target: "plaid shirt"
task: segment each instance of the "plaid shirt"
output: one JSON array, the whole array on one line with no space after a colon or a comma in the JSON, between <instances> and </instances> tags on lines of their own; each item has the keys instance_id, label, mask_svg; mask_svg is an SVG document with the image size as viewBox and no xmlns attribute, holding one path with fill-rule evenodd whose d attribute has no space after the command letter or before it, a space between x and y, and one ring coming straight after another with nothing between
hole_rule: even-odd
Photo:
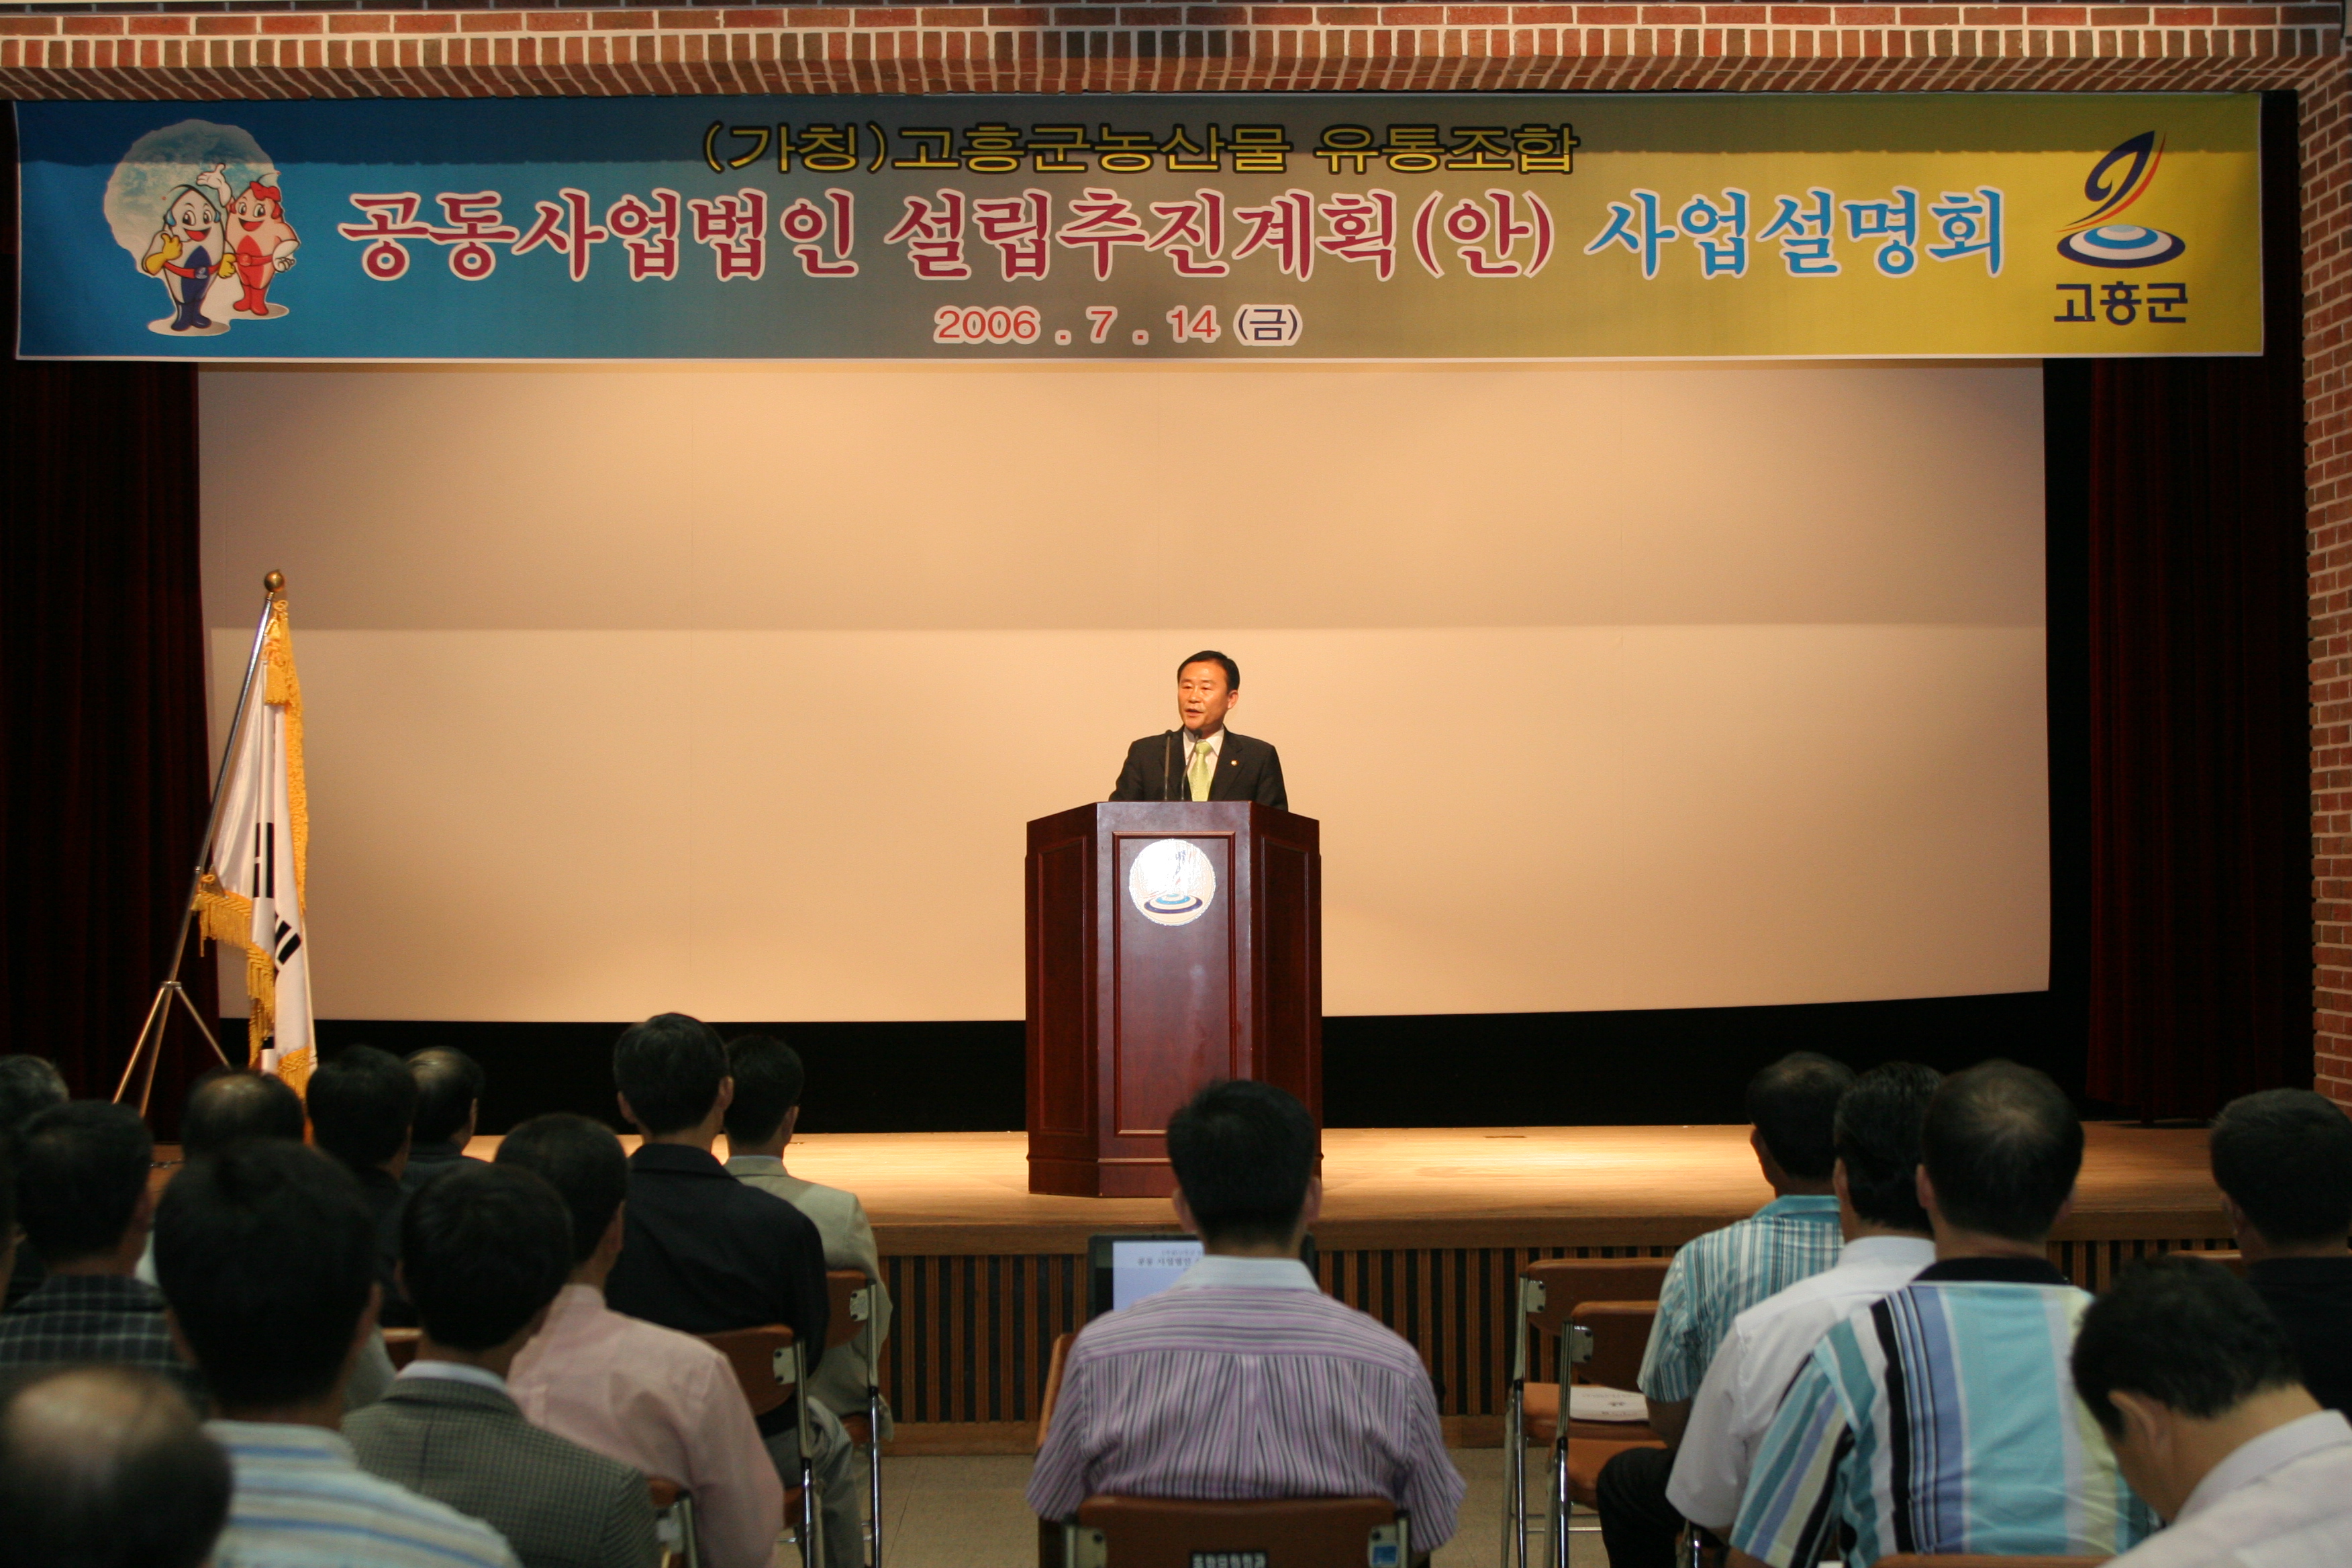
<instances>
[{"instance_id":1,"label":"plaid shirt","mask_svg":"<svg viewBox=\"0 0 2352 1568\"><path fill-rule=\"evenodd\" d=\"M155 1288L133 1278L106 1275L51 1276L37 1289L0 1317L0 1366L40 1366L100 1363L133 1365L161 1373L181 1387L200 1415L209 1410L209 1395L198 1372L178 1355L164 1321L164 1299Z\"/></svg>"}]
</instances>

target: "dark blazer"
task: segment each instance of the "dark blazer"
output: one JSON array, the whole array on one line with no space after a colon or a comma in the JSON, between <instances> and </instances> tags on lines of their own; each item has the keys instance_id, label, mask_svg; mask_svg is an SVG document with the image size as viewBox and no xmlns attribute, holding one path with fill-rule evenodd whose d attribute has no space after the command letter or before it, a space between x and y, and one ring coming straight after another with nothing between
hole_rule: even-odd
<instances>
[{"instance_id":1,"label":"dark blazer","mask_svg":"<svg viewBox=\"0 0 2352 1568\"><path fill-rule=\"evenodd\" d=\"M1213 801L1252 801L1287 811L1286 794L1277 752L1270 743L1225 731L1209 797ZM1110 799L1114 801L1188 800L1182 731L1171 731L1132 742Z\"/></svg>"},{"instance_id":2,"label":"dark blazer","mask_svg":"<svg viewBox=\"0 0 2352 1568\"><path fill-rule=\"evenodd\" d=\"M464 1163L487 1163L460 1151L447 1142L415 1145L412 1149L409 1159L400 1181L404 1194L411 1195L432 1179Z\"/></svg>"},{"instance_id":3,"label":"dark blazer","mask_svg":"<svg viewBox=\"0 0 2352 1568\"><path fill-rule=\"evenodd\" d=\"M362 1468L486 1522L504 1537L525 1568L652 1568L660 1552L646 1479L630 1467L530 1424L506 1393L442 1378L410 1377L398 1380L381 1402L345 1416L342 1430Z\"/></svg>"},{"instance_id":4,"label":"dark blazer","mask_svg":"<svg viewBox=\"0 0 2352 1568\"><path fill-rule=\"evenodd\" d=\"M611 1310L693 1335L782 1323L792 1328L814 1363L825 1342L829 1312L823 1240L814 1223L785 1200L743 1184L708 1152L680 1145L646 1144L630 1157L623 1250L604 1287ZM790 1401L759 1420L763 1436L790 1427L794 1413Z\"/></svg>"}]
</instances>

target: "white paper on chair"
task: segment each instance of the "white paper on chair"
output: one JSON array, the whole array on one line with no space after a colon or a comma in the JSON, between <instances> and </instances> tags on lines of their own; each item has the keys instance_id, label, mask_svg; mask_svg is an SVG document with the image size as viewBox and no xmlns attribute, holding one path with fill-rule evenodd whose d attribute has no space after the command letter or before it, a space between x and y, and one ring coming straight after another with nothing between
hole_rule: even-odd
<instances>
[{"instance_id":1,"label":"white paper on chair","mask_svg":"<svg viewBox=\"0 0 2352 1568\"><path fill-rule=\"evenodd\" d=\"M1612 1422L1640 1422L1647 1419L1646 1402L1640 1393L1597 1385L1577 1384L1570 1387L1570 1415L1572 1420Z\"/></svg>"}]
</instances>

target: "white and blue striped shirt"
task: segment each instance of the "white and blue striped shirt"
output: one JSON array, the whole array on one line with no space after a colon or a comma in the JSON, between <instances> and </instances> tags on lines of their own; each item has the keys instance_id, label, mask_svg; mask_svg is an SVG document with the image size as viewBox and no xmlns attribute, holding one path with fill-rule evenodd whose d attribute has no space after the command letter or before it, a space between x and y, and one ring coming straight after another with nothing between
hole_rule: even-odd
<instances>
[{"instance_id":1,"label":"white and blue striped shirt","mask_svg":"<svg viewBox=\"0 0 2352 1568\"><path fill-rule=\"evenodd\" d=\"M2121 1478L2108 1446L2070 1381L2069 1352L2089 1298L2041 1260L1964 1258L1932 1265L1911 1285L1862 1309L1831 1330L1793 1382L1758 1453L1730 1542L1773 1568L1801 1568L1835 1548L1842 1522L1854 1532L1844 1561L1860 1568L1891 1553L2108 1556L2129 1549L2154 1529L2154 1517Z\"/></svg>"},{"instance_id":2,"label":"white and blue striped shirt","mask_svg":"<svg viewBox=\"0 0 2352 1568\"><path fill-rule=\"evenodd\" d=\"M1740 1313L1801 1280L1827 1270L1836 1263L1843 1242L1837 1200L1833 1195L1793 1194L1776 1198L1748 1218L1696 1237L1676 1253L1660 1289L1659 1306L1638 1378L1638 1388L1653 1402L1670 1404L1695 1399L1716 1351Z\"/></svg>"},{"instance_id":3,"label":"white and blue striped shirt","mask_svg":"<svg viewBox=\"0 0 2352 1568\"><path fill-rule=\"evenodd\" d=\"M229 1517L211 1558L212 1568L519 1568L506 1540L488 1526L359 1468L350 1446L337 1434L318 1426L219 1420L205 1428L228 1453L236 1479Z\"/></svg>"}]
</instances>

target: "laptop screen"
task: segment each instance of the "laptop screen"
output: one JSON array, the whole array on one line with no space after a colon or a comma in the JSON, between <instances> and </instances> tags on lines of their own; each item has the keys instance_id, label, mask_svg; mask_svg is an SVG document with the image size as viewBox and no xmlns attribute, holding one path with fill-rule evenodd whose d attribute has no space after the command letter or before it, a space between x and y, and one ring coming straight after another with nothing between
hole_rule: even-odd
<instances>
[{"instance_id":1,"label":"laptop screen","mask_svg":"<svg viewBox=\"0 0 2352 1568\"><path fill-rule=\"evenodd\" d=\"M1199 1238L1182 1232L1091 1236L1089 1239L1087 1287L1087 1315L1088 1320L1133 1304L1173 1284L1203 1253Z\"/></svg>"},{"instance_id":2,"label":"laptop screen","mask_svg":"<svg viewBox=\"0 0 2352 1568\"><path fill-rule=\"evenodd\" d=\"M1088 1241L1087 1315L1089 1319L1132 1305L1173 1285L1204 1253L1199 1238L1186 1233L1165 1233L1095 1235ZM1309 1236L1301 1247L1301 1259L1311 1271L1317 1267L1314 1239Z\"/></svg>"}]
</instances>

